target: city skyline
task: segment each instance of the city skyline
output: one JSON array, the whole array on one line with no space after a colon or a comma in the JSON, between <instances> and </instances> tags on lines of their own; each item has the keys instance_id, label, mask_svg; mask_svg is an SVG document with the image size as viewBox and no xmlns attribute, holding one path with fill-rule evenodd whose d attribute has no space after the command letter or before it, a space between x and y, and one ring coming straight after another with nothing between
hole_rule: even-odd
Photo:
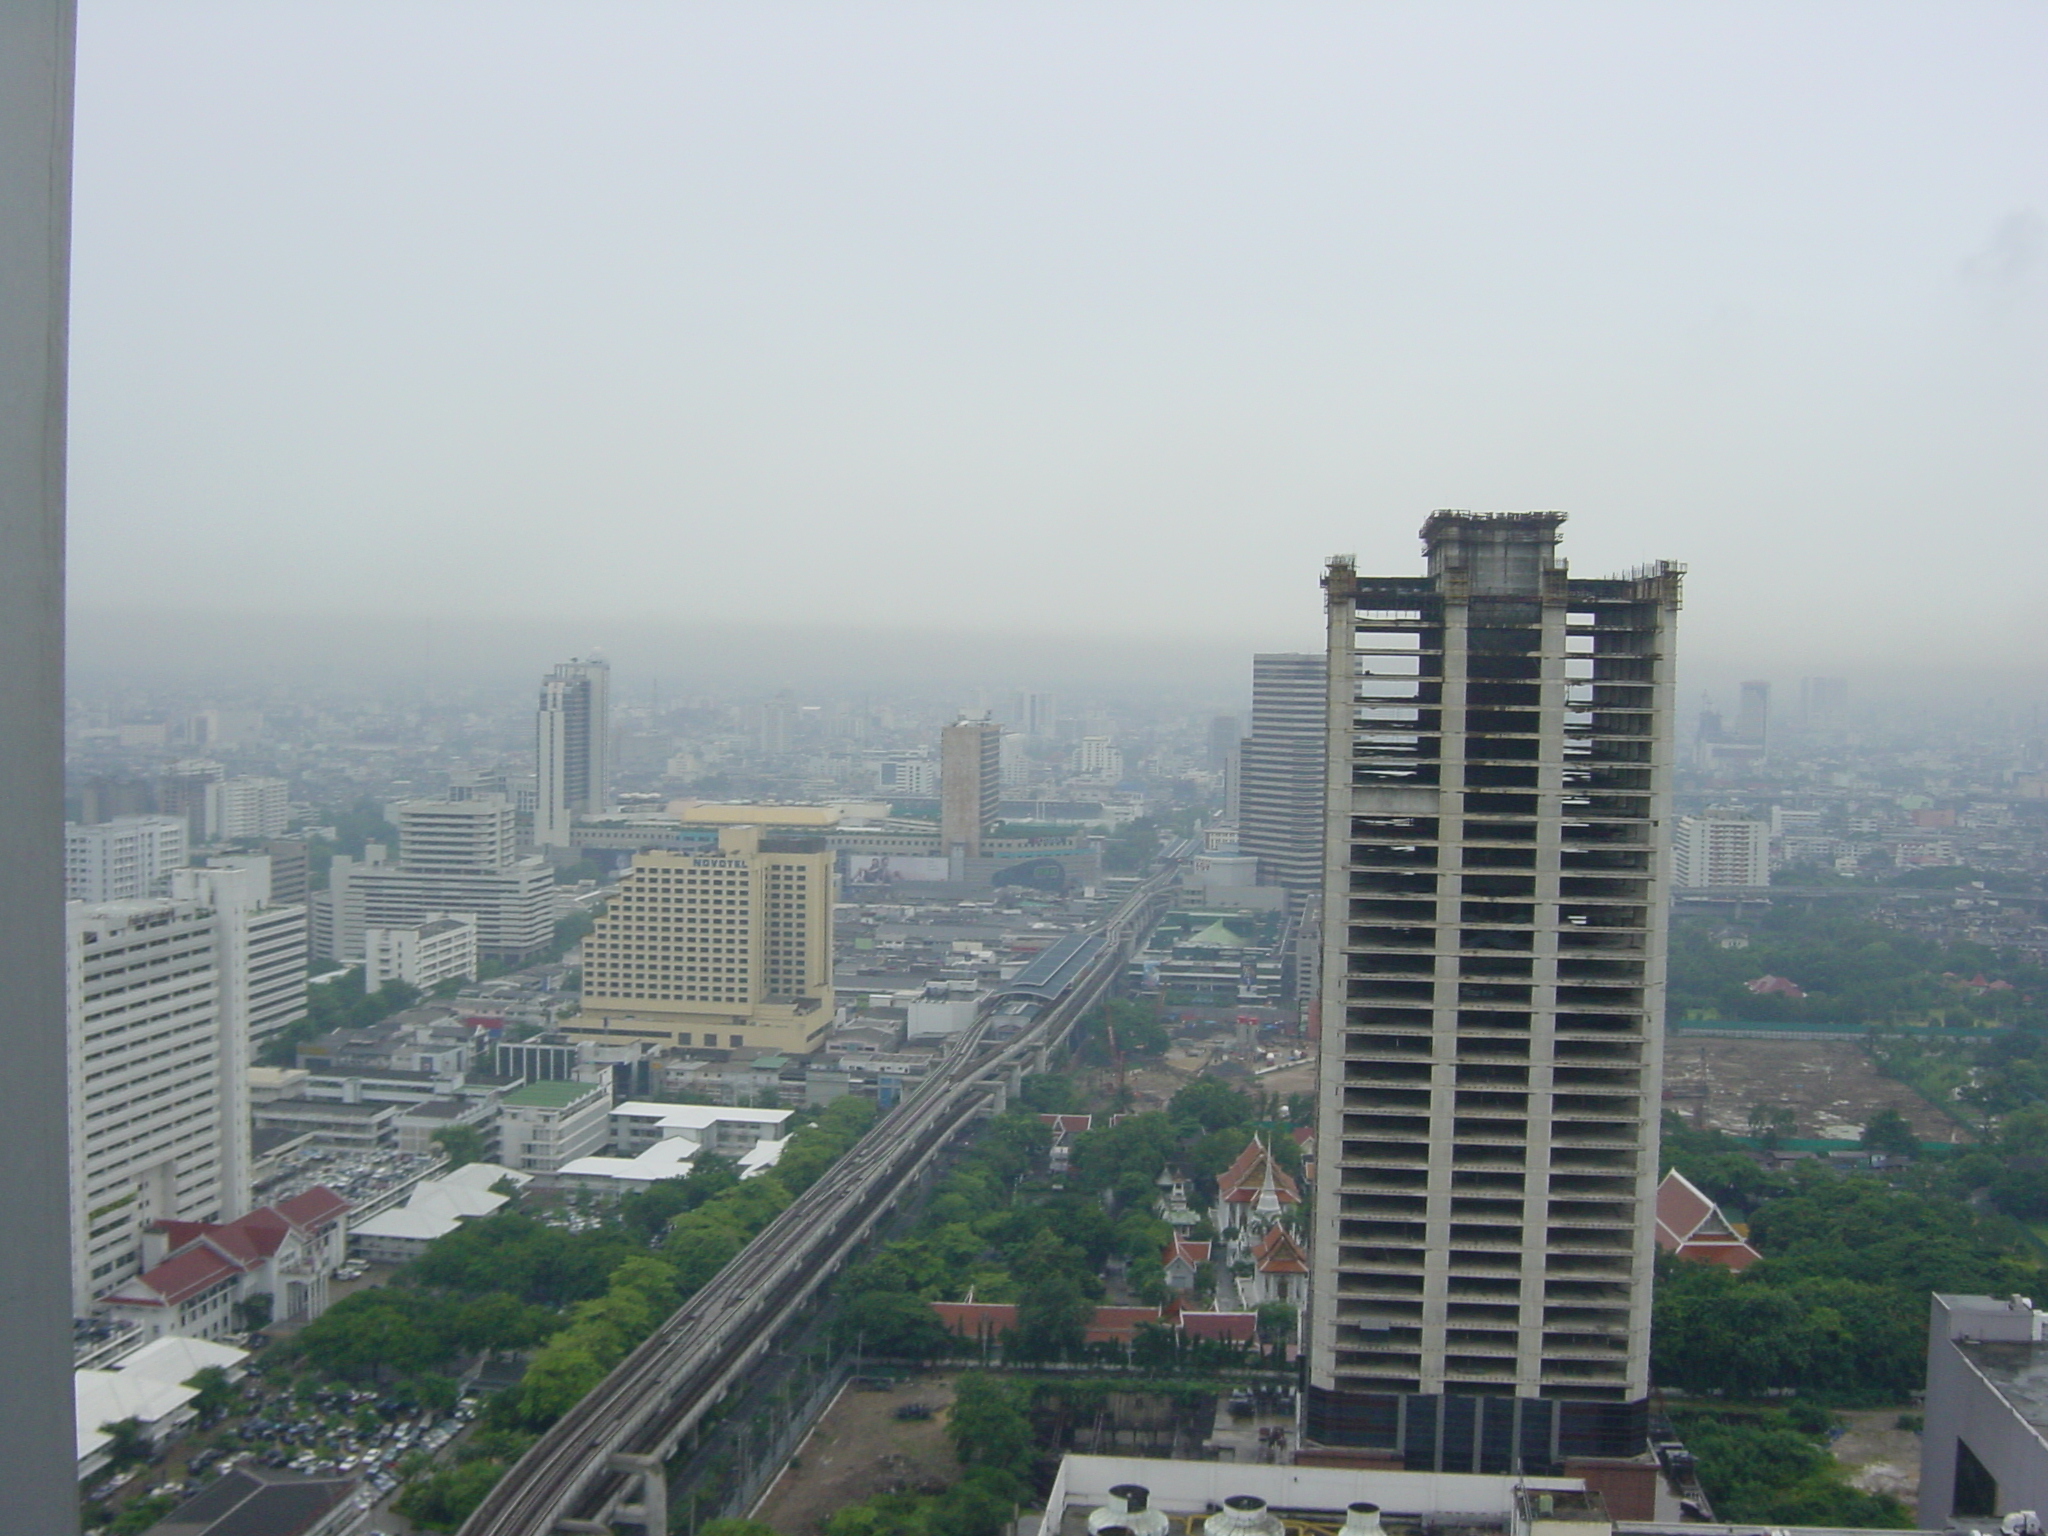
<instances>
[{"instance_id":1,"label":"city skyline","mask_svg":"<svg viewBox=\"0 0 2048 1536\"><path fill-rule=\"evenodd\" d=\"M2040 655L2048 622L2026 579L2043 548L2044 106L2025 64L2048 48L2038 8L1977 6L1960 15L1870 7L1362 11L1310 4L1281 17L1198 8L991 14L819 6L791 29L773 13L445 6L431 13L115 1L87 9L81 44L72 439L72 589L81 616L252 615L271 633L354 612L373 630L439 616L444 650L492 615L570 623L551 650L621 649L605 626L687 617L710 630L791 622L926 635L1224 636L1237 651L1305 649L1298 574L1333 554L1400 569L1418 508L1566 507L1580 517L1578 562L1605 571L1683 547L1695 575L1688 662L1754 677L1763 658L1806 652L1814 674ZM727 568L831 586L826 613L785 613L766 582L695 579ZM548 557L570 532L600 532L602 587ZM1972 537L1947 538L1943 518L1967 505Z\"/></svg>"}]
</instances>

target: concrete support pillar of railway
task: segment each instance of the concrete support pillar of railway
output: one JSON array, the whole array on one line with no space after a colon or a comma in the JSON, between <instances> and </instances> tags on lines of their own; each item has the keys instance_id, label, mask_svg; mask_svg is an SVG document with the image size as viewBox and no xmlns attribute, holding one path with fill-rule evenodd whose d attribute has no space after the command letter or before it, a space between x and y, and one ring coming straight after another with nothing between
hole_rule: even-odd
<instances>
[{"instance_id":1,"label":"concrete support pillar of railway","mask_svg":"<svg viewBox=\"0 0 2048 1536\"><path fill-rule=\"evenodd\" d=\"M661 1459L656 1456L614 1453L610 1459L611 1470L636 1476L639 1481L638 1504L622 1504L615 1509L612 1517L615 1524L637 1525L652 1536L668 1536L667 1470Z\"/></svg>"}]
</instances>

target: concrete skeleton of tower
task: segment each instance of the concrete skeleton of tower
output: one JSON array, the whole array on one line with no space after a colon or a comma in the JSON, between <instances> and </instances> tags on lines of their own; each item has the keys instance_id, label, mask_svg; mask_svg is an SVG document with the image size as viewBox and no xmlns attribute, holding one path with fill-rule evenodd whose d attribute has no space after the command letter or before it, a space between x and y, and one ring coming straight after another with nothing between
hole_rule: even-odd
<instances>
[{"instance_id":1,"label":"concrete skeleton of tower","mask_svg":"<svg viewBox=\"0 0 2048 1536\"><path fill-rule=\"evenodd\" d=\"M534 844L545 849L570 847L576 817L602 814L609 806L610 667L606 661L595 659L560 663L542 681L536 721L537 794L533 828Z\"/></svg>"},{"instance_id":2,"label":"concrete skeleton of tower","mask_svg":"<svg viewBox=\"0 0 2048 1536\"><path fill-rule=\"evenodd\" d=\"M1572 579L1554 550L1563 513L1437 513L1423 525L1426 576L1363 578L1342 558L1327 568L1329 743L1315 1259L1305 1433L1310 1442L1399 1453L1409 1469L1536 1473L1580 1457L1637 1456L1645 1447L1672 757L1672 637L1683 567L1663 563L1611 579Z\"/></svg>"}]
</instances>

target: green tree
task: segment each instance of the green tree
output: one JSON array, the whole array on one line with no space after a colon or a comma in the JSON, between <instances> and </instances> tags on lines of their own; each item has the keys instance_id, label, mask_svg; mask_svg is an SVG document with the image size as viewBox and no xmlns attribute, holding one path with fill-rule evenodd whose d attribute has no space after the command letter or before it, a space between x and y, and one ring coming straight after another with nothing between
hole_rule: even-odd
<instances>
[{"instance_id":1,"label":"green tree","mask_svg":"<svg viewBox=\"0 0 2048 1536\"><path fill-rule=\"evenodd\" d=\"M196 1388L198 1393L190 1405L201 1415L223 1414L238 1405L238 1394L223 1367L214 1366L202 1368L184 1384Z\"/></svg>"},{"instance_id":2,"label":"green tree","mask_svg":"<svg viewBox=\"0 0 2048 1536\"><path fill-rule=\"evenodd\" d=\"M146 1431L138 1419L132 1417L102 1424L99 1430L109 1436L108 1456L111 1465L118 1469L149 1461L156 1454Z\"/></svg>"},{"instance_id":3,"label":"green tree","mask_svg":"<svg viewBox=\"0 0 2048 1536\"><path fill-rule=\"evenodd\" d=\"M408 1483L393 1505L401 1515L428 1531L454 1532L502 1476L507 1464L495 1460L477 1459L433 1471Z\"/></svg>"},{"instance_id":4,"label":"green tree","mask_svg":"<svg viewBox=\"0 0 2048 1536\"><path fill-rule=\"evenodd\" d=\"M1878 1112L1863 1129L1860 1139L1861 1146L1874 1152L1895 1156L1917 1157L1920 1149L1918 1138L1910 1124L1896 1108L1886 1107Z\"/></svg>"},{"instance_id":5,"label":"green tree","mask_svg":"<svg viewBox=\"0 0 2048 1536\"><path fill-rule=\"evenodd\" d=\"M474 1125L452 1125L435 1132L430 1140L447 1154L449 1171L487 1160L489 1150L483 1132Z\"/></svg>"},{"instance_id":6,"label":"green tree","mask_svg":"<svg viewBox=\"0 0 2048 1536\"><path fill-rule=\"evenodd\" d=\"M839 1337L870 1355L924 1360L944 1352L956 1342L927 1302L914 1294L870 1289L850 1299L837 1322Z\"/></svg>"},{"instance_id":7,"label":"green tree","mask_svg":"<svg viewBox=\"0 0 2048 1536\"><path fill-rule=\"evenodd\" d=\"M1775 1150L1796 1128L1796 1116L1788 1106L1756 1104L1749 1109L1747 1119L1749 1133L1766 1151Z\"/></svg>"},{"instance_id":8,"label":"green tree","mask_svg":"<svg viewBox=\"0 0 2048 1536\"><path fill-rule=\"evenodd\" d=\"M1167 1114L1174 1122L1190 1122L1202 1132L1217 1132L1225 1129L1250 1126L1256 1118L1256 1107L1249 1095L1216 1079L1198 1078L1176 1092L1168 1103Z\"/></svg>"},{"instance_id":9,"label":"green tree","mask_svg":"<svg viewBox=\"0 0 2048 1536\"><path fill-rule=\"evenodd\" d=\"M1055 1272L1030 1284L1017 1303L1015 1326L1005 1338L1005 1351L1025 1360L1051 1361L1080 1355L1093 1305L1071 1273Z\"/></svg>"},{"instance_id":10,"label":"green tree","mask_svg":"<svg viewBox=\"0 0 2048 1536\"><path fill-rule=\"evenodd\" d=\"M1028 1485L1036 1468L1037 1452L1021 1389L1009 1381L980 1372L968 1372L956 1381L954 1406L948 1416L947 1433L959 1461L966 1467L984 1467L1008 1477L1018 1490Z\"/></svg>"},{"instance_id":11,"label":"green tree","mask_svg":"<svg viewBox=\"0 0 2048 1536\"><path fill-rule=\"evenodd\" d=\"M725 1518L712 1521L699 1528L698 1536L780 1536L774 1528L762 1522L750 1519Z\"/></svg>"},{"instance_id":12,"label":"green tree","mask_svg":"<svg viewBox=\"0 0 2048 1536\"><path fill-rule=\"evenodd\" d=\"M1298 1323L1298 1310L1290 1303L1275 1301L1260 1304L1256 1309L1257 1329L1260 1340L1267 1345L1274 1347L1283 1346L1294 1341Z\"/></svg>"}]
</instances>

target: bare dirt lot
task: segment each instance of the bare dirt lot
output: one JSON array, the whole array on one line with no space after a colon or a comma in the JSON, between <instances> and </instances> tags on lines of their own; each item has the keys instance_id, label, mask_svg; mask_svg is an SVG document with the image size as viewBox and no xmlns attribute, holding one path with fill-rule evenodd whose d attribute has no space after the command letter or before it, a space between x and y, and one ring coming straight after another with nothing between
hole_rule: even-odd
<instances>
[{"instance_id":1,"label":"bare dirt lot","mask_svg":"<svg viewBox=\"0 0 2048 1536\"><path fill-rule=\"evenodd\" d=\"M1913 1410L1902 1408L1840 1413L1847 1427L1832 1447L1836 1459L1846 1467L1852 1485L1866 1492L1895 1495L1910 1506L1917 1496L1920 1462L1920 1435L1896 1428L1900 1413Z\"/></svg>"},{"instance_id":2,"label":"bare dirt lot","mask_svg":"<svg viewBox=\"0 0 2048 1536\"><path fill-rule=\"evenodd\" d=\"M1796 1115L1795 1138L1822 1138L1860 1130L1881 1108L1896 1108L1924 1141L1961 1140L1965 1133L1904 1085L1879 1075L1859 1042L1738 1040L1692 1037L1674 1032L1666 1041L1665 1103L1689 1123L1739 1134L1746 1134L1751 1107L1789 1105Z\"/></svg>"},{"instance_id":3,"label":"bare dirt lot","mask_svg":"<svg viewBox=\"0 0 2048 1536\"><path fill-rule=\"evenodd\" d=\"M798 1453L797 1463L776 1483L754 1517L784 1536L817 1536L832 1513L878 1493L940 1487L958 1480L961 1472L945 1434L945 1419L953 1399L952 1378L934 1375L881 1391L848 1387L831 1406ZM925 1404L935 1411L929 1420L898 1420L896 1410L907 1404Z\"/></svg>"}]
</instances>

